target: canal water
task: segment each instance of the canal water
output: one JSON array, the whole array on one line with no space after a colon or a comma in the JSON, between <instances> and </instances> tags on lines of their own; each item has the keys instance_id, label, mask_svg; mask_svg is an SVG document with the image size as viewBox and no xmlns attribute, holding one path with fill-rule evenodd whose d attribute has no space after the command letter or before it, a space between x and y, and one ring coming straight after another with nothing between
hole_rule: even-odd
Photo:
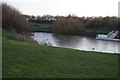
<instances>
[{"instance_id":1,"label":"canal water","mask_svg":"<svg viewBox=\"0 0 120 80\"><path fill-rule=\"evenodd\" d=\"M89 51L105 52L112 53L120 53L118 47L119 49L120 42L112 41L96 40L95 38L85 37L70 35L57 35L52 33L36 32L35 31L33 38L39 43L42 41L46 41L46 40L50 42L52 45L52 46L61 47L76 49L80 50Z\"/></svg>"}]
</instances>

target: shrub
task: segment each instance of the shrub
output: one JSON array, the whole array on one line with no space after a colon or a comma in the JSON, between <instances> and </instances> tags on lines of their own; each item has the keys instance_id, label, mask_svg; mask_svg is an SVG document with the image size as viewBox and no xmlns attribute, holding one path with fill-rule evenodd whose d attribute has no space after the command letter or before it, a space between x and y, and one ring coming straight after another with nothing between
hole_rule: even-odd
<instances>
[{"instance_id":1,"label":"shrub","mask_svg":"<svg viewBox=\"0 0 120 80\"><path fill-rule=\"evenodd\" d=\"M78 17L70 16L66 17L60 17L55 23L53 28L53 32L55 33L62 34L60 33L65 34L78 34L83 30L84 26L84 25L80 20Z\"/></svg>"},{"instance_id":2,"label":"shrub","mask_svg":"<svg viewBox=\"0 0 120 80\"><path fill-rule=\"evenodd\" d=\"M3 28L8 30L11 31L15 31L21 33L29 33L30 31L30 26L25 17L23 16L22 15L19 10L15 9L17 8L12 7L5 3L0 4L2 5L2 24Z\"/></svg>"}]
</instances>

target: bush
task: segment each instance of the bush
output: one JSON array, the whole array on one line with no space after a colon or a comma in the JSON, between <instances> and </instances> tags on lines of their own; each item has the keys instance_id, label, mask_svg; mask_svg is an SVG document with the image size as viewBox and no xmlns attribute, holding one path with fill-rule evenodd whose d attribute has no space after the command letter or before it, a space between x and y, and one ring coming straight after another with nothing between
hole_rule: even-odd
<instances>
[{"instance_id":1,"label":"bush","mask_svg":"<svg viewBox=\"0 0 120 80\"><path fill-rule=\"evenodd\" d=\"M83 30L84 26L84 25L80 20L78 17L70 16L66 17L60 17L55 23L53 28L53 32L55 33L62 34L60 33L65 34L78 34Z\"/></svg>"},{"instance_id":2,"label":"bush","mask_svg":"<svg viewBox=\"0 0 120 80\"><path fill-rule=\"evenodd\" d=\"M25 17L21 15L23 14L19 13L21 12L16 9L17 8L12 7L5 3L0 4L2 5L2 24L3 28L8 30L11 31L15 31L21 33L29 33L30 31L30 26Z\"/></svg>"}]
</instances>

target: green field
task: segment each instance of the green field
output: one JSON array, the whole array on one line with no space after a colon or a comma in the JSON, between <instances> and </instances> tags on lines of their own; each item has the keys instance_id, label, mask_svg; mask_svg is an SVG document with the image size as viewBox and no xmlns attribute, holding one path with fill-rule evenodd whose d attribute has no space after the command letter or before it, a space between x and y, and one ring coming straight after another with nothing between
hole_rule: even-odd
<instances>
[{"instance_id":1,"label":"green field","mask_svg":"<svg viewBox=\"0 0 120 80\"><path fill-rule=\"evenodd\" d=\"M37 44L22 42L10 39L10 33L4 30L3 31L3 36L2 40L3 44L2 50L3 48L2 58L3 68L2 73L3 71L3 78L114 78L118 77L118 54L101 53L95 52L89 52L76 50L70 49L53 47L49 46L42 46Z\"/></svg>"}]
</instances>

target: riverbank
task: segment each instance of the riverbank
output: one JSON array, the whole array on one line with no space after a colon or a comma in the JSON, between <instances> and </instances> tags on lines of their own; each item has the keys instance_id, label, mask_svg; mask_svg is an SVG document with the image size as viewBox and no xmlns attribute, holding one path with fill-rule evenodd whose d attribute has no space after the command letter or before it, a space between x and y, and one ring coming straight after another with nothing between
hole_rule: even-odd
<instances>
[{"instance_id":1,"label":"riverbank","mask_svg":"<svg viewBox=\"0 0 120 80\"><path fill-rule=\"evenodd\" d=\"M3 30L3 36L2 41L3 45L2 50L3 48L2 59L2 64L3 70L2 68L3 75L2 73L3 78L117 78L118 76L118 54L109 54L97 52L85 51L74 50L72 49L60 48L49 46L44 46L36 44L24 42L13 40L10 37L10 33L6 31L5 33Z\"/></svg>"}]
</instances>

